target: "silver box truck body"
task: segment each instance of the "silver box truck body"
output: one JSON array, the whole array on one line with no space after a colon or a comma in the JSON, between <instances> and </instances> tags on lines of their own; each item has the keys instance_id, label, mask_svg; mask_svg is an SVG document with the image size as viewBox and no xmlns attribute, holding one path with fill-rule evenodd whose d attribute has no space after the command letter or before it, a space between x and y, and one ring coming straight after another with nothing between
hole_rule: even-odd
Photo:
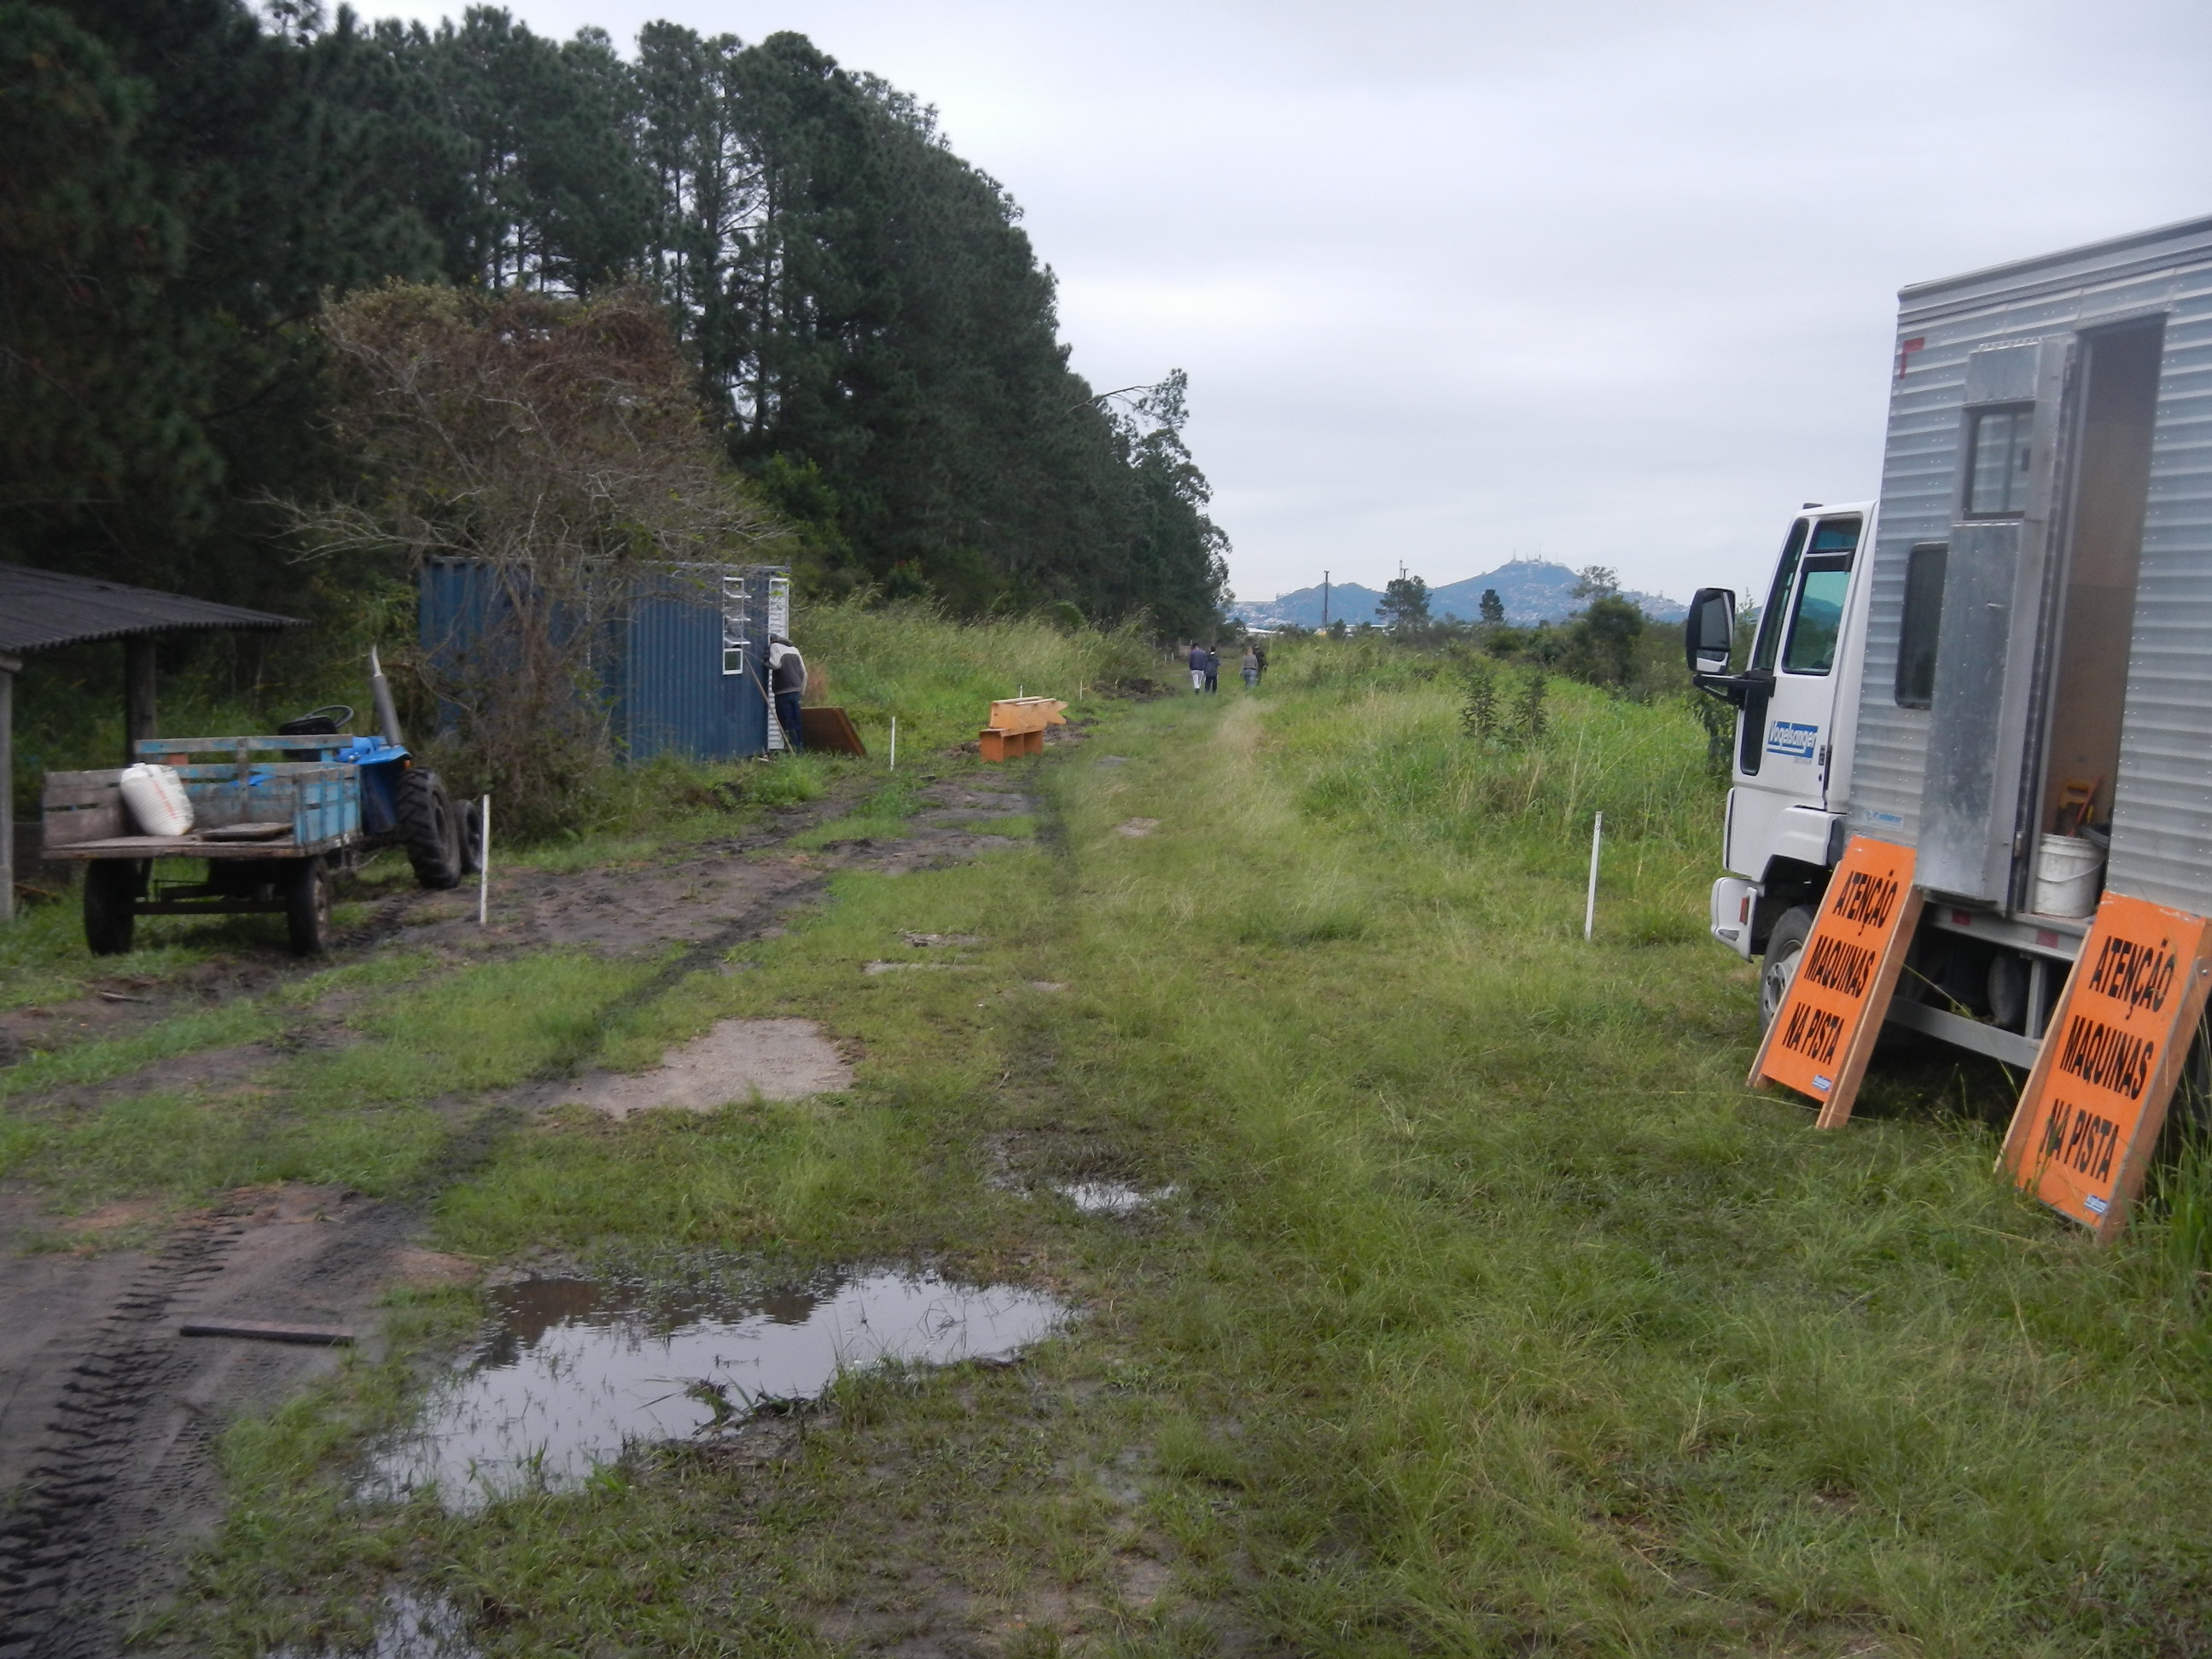
<instances>
[{"instance_id":1,"label":"silver box truck body","mask_svg":"<svg viewBox=\"0 0 2212 1659\"><path fill-rule=\"evenodd\" d=\"M2031 1061L2063 965L2077 952L2100 885L2198 915L2212 910L2212 220L2207 218L1903 289L1878 505L1808 508L1792 525L1766 593L1750 662L1730 673L1723 649L1733 596L1702 590L1688 625L1698 683L1741 708L1713 933L1743 954L1765 953L1761 1002L1771 1011L1820 888L1850 835L1910 844L1930 901L1891 1020L2019 1064Z\"/></svg>"}]
</instances>

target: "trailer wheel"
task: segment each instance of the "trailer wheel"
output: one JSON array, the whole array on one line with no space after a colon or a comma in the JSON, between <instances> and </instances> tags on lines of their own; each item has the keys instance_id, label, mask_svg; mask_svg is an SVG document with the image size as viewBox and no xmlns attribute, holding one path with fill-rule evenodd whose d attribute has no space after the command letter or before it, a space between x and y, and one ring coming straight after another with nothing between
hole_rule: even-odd
<instances>
[{"instance_id":1,"label":"trailer wheel","mask_svg":"<svg viewBox=\"0 0 2212 1659\"><path fill-rule=\"evenodd\" d=\"M1800 906L1790 908L1778 918L1770 933L1759 976L1759 1014L1762 1029L1771 1024L1793 981L1806 940L1815 921L1812 909Z\"/></svg>"},{"instance_id":2,"label":"trailer wheel","mask_svg":"<svg viewBox=\"0 0 2212 1659\"><path fill-rule=\"evenodd\" d=\"M412 769L403 775L398 789L396 812L399 840L405 849L419 886L431 890L449 890L459 884L462 876L462 844L459 817L434 773Z\"/></svg>"},{"instance_id":3,"label":"trailer wheel","mask_svg":"<svg viewBox=\"0 0 2212 1659\"><path fill-rule=\"evenodd\" d=\"M321 954L327 947L331 916L331 890L329 866L321 856L311 856L298 861L286 896L289 947L294 954L303 957Z\"/></svg>"},{"instance_id":4,"label":"trailer wheel","mask_svg":"<svg viewBox=\"0 0 2212 1659\"><path fill-rule=\"evenodd\" d=\"M483 807L480 799L462 803L457 810L460 833L460 867L464 874L476 874L483 868Z\"/></svg>"},{"instance_id":5,"label":"trailer wheel","mask_svg":"<svg viewBox=\"0 0 2212 1659\"><path fill-rule=\"evenodd\" d=\"M132 948L135 928L135 902L144 895L149 862L137 860L100 860L88 864L83 892L83 921L88 945L94 955L106 956L125 954Z\"/></svg>"}]
</instances>

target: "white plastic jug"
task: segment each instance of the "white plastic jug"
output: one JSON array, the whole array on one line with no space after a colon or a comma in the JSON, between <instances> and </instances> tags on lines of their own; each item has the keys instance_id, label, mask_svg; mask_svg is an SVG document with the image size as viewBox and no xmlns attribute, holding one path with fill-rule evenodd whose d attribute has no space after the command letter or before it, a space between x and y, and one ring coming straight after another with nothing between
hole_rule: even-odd
<instances>
[{"instance_id":1,"label":"white plastic jug","mask_svg":"<svg viewBox=\"0 0 2212 1659\"><path fill-rule=\"evenodd\" d=\"M125 769L119 779L123 798L142 835L177 838L189 833L195 821L192 805L174 768L142 763Z\"/></svg>"}]
</instances>

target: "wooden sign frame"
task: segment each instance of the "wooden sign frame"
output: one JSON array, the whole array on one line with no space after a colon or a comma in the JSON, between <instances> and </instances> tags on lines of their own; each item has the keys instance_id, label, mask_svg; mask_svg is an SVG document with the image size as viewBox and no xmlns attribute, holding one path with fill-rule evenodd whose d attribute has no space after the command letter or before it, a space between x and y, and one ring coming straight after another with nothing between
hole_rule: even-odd
<instances>
[{"instance_id":1,"label":"wooden sign frame","mask_svg":"<svg viewBox=\"0 0 2212 1659\"><path fill-rule=\"evenodd\" d=\"M1821 1107L1815 1127L1832 1130L1847 1122L1893 993L1925 899L1915 883L1916 855L1912 848L1855 836L1832 872L1788 993L1763 1039L1747 1079L1752 1085L1776 1082L1815 1101Z\"/></svg>"},{"instance_id":2,"label":"wooden sign frame","mask_svg":"<svg viewBox=\"0 0 2212 1659\"><path fill-rule=\"evenodd\" d=\"M2108 1243L2118 1236L2141 1187L2212 986L2212 920L2107 892L2049 1020L2037 1059L2013 1117L1997 1165L2021 1188Z\"/></svg>"}]
</instances>

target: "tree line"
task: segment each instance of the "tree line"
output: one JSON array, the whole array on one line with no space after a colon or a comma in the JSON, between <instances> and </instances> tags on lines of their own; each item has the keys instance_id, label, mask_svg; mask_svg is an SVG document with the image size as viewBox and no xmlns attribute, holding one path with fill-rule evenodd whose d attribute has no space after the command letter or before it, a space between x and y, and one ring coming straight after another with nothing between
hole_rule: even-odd
<instances>
[{"instance_id":1,"label":"tree line","mask_svg":"<svg viewBox=\"0 0 2212 1659\"><path fill-rule=\"evenodd\" d=\"M815 591L935 596L960 611L1054 605L1099 619L1149 611L1164 632L1200 630L1218 619L1227 540L1207 516L1208 485L1183 442L1187 386L1179 373L1129 393L1101 396L1068 365L1054 290L1002 186L951 152L927 106L787 33L752 43L653 22L626 56L603 31L555 41L485 6L433 30L298 0L0 0L0 556L296 611L328 605L374 556L303 564L295 556L296 502L345 496L363 468L333 423L329 301L397 282L581 303L623 291L647 294L680 349L705 428L757 501L795 529L796 562Z\"/></svg>"}]
</instances>

